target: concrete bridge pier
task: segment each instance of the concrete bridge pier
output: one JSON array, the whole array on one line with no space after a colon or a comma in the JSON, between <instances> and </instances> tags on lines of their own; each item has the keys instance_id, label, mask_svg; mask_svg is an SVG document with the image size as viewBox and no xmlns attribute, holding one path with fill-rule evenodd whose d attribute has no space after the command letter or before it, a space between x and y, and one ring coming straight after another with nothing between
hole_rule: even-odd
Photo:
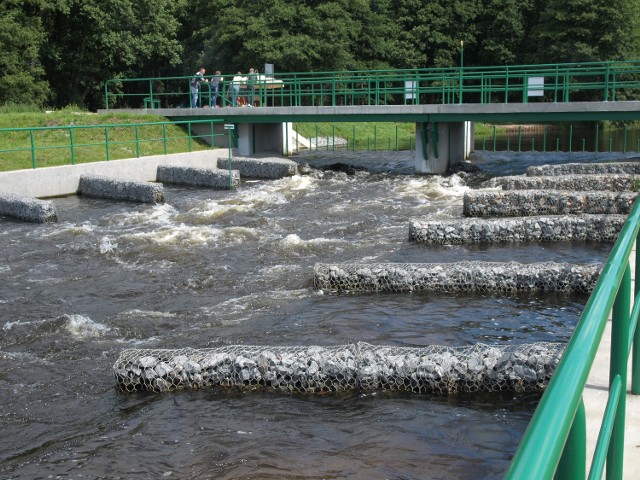
<instances>
[{"instance_id":1,"label":"concrete bridge pier","mask_svg":"<svg viewBox=\"0 0 640 480\"><path fill-rule=\"evenodd\" d=\"M438 174L445 174L449 168L453 167L468 157L473 148L474 123L468 122L424 122L416 123L415 160L415 168L417 173Z\"/></svg>"}]
</instances>

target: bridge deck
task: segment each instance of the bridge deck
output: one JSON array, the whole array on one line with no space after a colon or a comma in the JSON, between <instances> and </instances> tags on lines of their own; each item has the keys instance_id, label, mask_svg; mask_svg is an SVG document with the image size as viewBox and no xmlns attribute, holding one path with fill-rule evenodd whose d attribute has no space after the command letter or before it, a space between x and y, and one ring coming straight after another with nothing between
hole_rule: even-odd
<instances>
[{"instance_id":1,"label":"bridge deck","mask_svg":"<svg viewBox=\"0 0 640 480\"><path fill-rule=\"evenodd\" d=\"M517 103L473 104L384 105L301 107L268 107L176 108L140 109L109 109L109 112L152 113L175 119L216 119L231 123L329 122L454 122L469 121L499 123L522 123L617 120L640 120L640 101L612 101L608 102Z\"/></svg>"}]
</instances>

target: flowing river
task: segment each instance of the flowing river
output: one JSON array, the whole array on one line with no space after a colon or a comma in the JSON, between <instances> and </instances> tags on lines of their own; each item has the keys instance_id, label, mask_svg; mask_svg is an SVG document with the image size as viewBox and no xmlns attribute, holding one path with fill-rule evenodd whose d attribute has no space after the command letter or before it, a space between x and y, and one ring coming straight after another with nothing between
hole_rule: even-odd
<instances>
[{"instance_id":1,"label":"flowing river","mask_svg":"<svg viewBox=\"0 0 640 480\"><path fill-rule=\"evenodd\" d=\"M317 262L450 262L462 260L604 262L612 246L607 244L530 244L434 247L407 242L410 217L461 218L463 192L491 176L522 173L527 164L593 160L593 155L487 154L476 162L485 169L484 175L421 176L412 174L412 153L350 152L371 171L339 172L313 169L307 174L271 181L244 181L239 189L230 192L165 186L166 204L149 206L71 196L55 199L60 223L36 225L0 217L0 478L90 478L271 479L498 478L503 475L539 399L538 395L493 394L440 396L387 393L314 396L263 391L207 390L159 394L123 394L115 391L112 367L121 350L128 348L201 348L228 345L339 345L358 341L400 346L526 343L568 340L587 297L574 295L460 295L420 294L338 295L313 290L313 265ZM321 163L346 160L335 152L313 152L300 159Z\"/></svg>"}]
</instances>

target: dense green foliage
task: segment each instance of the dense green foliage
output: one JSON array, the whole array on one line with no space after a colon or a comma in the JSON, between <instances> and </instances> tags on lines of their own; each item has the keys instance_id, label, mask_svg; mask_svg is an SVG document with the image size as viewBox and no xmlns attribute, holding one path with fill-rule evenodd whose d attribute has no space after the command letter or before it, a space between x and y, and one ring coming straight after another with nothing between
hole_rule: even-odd
<instances>
[{"instance_id":1,"label":"dense green foliage","mask_svg":"<svg viewBox=\"0 0 640 480\"><path fill-rule=\"evenodd\" d=\"M456 66L460 60L460 45L464 42L464 65L491 65L632 59L640 56L640 0L407 0L145 0L112 0L108 2L93 0L4 0L0 5L0 105L15 104L60 107L73 103L94 110L103 106L103 84L109 78L189 75L202 65L212 72L215 68L228 73L273 63L279 72Z\"/></svg>"}]
</instances>

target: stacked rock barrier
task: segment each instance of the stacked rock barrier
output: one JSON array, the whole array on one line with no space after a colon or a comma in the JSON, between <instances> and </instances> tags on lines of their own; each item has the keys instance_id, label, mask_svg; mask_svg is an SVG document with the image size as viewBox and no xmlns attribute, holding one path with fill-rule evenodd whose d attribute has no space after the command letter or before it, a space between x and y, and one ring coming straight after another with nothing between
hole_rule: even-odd
<instances>
[{"instance_id":1,"label":"stacked rock barrier","mask_svg":"<svg viewBox=\"0 0 640 480\"><path fill-rule=\"evenodd\" d=\"M318 290L353 293L374 292L441 292L448 293L493 292L507 293L514 292L556 292L589 293L593 290L603 267L599 264L578 265L566 263L547 262L530 264L471 261L451 263L402 264L397 263L369 264L360 263L328 264L315 264L314 269L314 287Z\"/></svg>"},{"instance_id":2,"label":"stacked rock barrier","mask_svg":"<svg viewBox=\"0 0 640 480\"><path fill-rule=\"evenodd\" d=\"M187 185L220 189L229 189L238 187L240 183L240 173L236 170L230 171L216 168L211 169L192 167L159 165L157 168L157 174L156 178L157 182Z\"/></svg>"},{"instance_id":3,"label":"stacked rock barrier","mask_svg":"<svg viewBox=\"0 0 640 480\"><path fill-rule=\"evenodd\" d=\"M613 162L609 163L574 163L551 165L531 166L527 168L526 174L531 176L546 175L561 175L584 174L640 174L640 162Z\"/></svg>"},{"instance_id":4,"label":"stacked rock barrier","mask_svg":"<svg viewBox=\"0 0 640 480\"><path fill-rule=\"evenodd\" d=\"M521 217L486 219L475 218L459 219L428 220L412 219L409 225L409 240L419 242L433 244L494 243L514 242L583 241L614 242L628 217L624 215L584 215Z\"/></svg>"},{"instance_id":5,"label":"stacked rock barrier","mask_svg":"<svg viewBox=\"0 0 640 480\"><path fill-rule=\"evenodd\" d=\"M630 192L589 191L584 192L574 191L546 190L504 190L502 191L469 191L465 192L463 203L463 214L468 217L513 217L543 215L593 214L628 214L633 206L638 193Z\"/></svg>"},{"instance_id":6,"label":"stacked rock barrier","mask_svg":"<svg viewBox=\"0 0 640 480\"><path fill-rule=\"evenodd\" d=\"M123 180L115 178L96 175L81 175L79 183L78 194L93 197L144 203L164 203L164 190L161 184L146 182L140 182Z\"/></svg>"},{"instance_id":7,"label":"stacked rock barrier","mask_svg":"<svg viewBox=\"0 0 640 480\"><path fill-rule=\"evenodd\" d=\"M272 389L290 393L325 393L358 390L393 390L420 393L450 394L459 392L498 391L530 392L543 390L552 376L564 350L564 345L556 343L540 343L525 345L477 345L462 347L445 347L441 346L409 347L375 346L364 343L327 347L315 346L270 347L266 346L230 346L207 349L155 350L124 350L113 366L116 388L123 392L148 391L154 392L221 387L232 387L248 389Z\"/></svg>"},{"instance_id":8,"label":"stacked rock barrier","mask_svg":"<svg viewBox=\"0 0 640 480\"><path fill-rule=\"evenodd\" d=\"M501 186L503 190L562 190L585 191L637 191L640 184L640 175L614 174L606 174L602 175L596 174L578 174L576 175L540 176L511 176L497 177L491 181L492 186Z\"/></svg>"},{"instance_id":9,"label":"stacked rock barrier","mask_svg":"<svg viewBox=\"0 0 640 480\"><path fill-rule=\"evenodd\" d=\"M0 215L4 215L32 222L38 223L57 222L58 218L57 209L52 201L41 200L29 197L22 196L14 194L0 194Z\"/></svg>"},{"instance_id":10,"label":"stacked rock barrier","mask_svg":"<svg viewBox=\"0 0 640 480\"><path fill-rule=\"evenodd\" d=\"M254 158L238 157L234 157L231 162L231 169L238 170L242 177L268 179L276 179L297 174L297 163L287 159L275 157ZM216 165L220 169L229 169L229 159L219 158Z\"/></svg>"}]
</instances>

